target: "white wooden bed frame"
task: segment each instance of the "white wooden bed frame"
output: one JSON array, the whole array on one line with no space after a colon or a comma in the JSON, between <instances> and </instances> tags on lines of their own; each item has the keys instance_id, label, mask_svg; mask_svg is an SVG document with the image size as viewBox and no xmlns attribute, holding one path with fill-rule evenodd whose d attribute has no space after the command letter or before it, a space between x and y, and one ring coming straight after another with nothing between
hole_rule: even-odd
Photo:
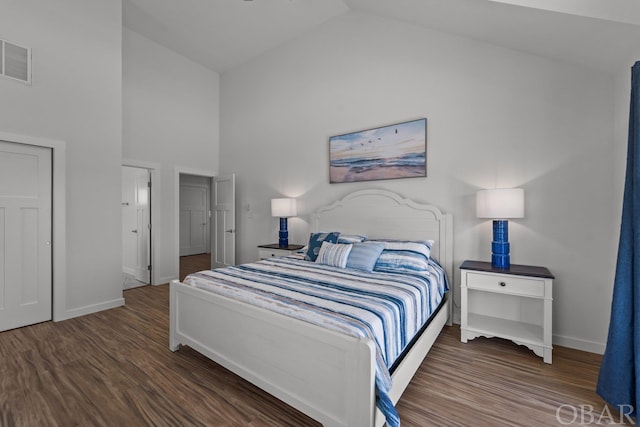
<instances>
[{"instance_id":1,"label":"white wooden bed frame","mask_svg":"<svg viewBox=\"0 0 640 427\"><path fill-rule=\"evenodd\" d=\"M326 426L372 427L384 425L384 417L375 405L375 346L371 340L352 337L184 284L173 280L170 286L170 350L177 351L180 345L187 345ZM312 229L366 235L370 238L433 239L432 256L440 261L451 281L452 275L452 217L433 206L417 203L386 190L362 190L351 194L312 214ZM446 323L451 324L451 291L445 304L395 370L390 397L396 403Z\"/></svg>"}]
</instances>

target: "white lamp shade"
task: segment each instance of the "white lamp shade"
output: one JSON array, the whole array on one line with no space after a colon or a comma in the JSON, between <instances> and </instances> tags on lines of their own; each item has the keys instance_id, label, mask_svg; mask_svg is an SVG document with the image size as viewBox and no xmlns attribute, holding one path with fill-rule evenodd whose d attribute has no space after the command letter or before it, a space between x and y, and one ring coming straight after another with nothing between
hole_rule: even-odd
<instances>
[{"instance_id":1,"label":"white lamp shade","mask_svg":"<svg viewBox=\"0 0 640 427\"><path fill-rule=\"evenodd\" d=\"M524 218L524 190L520 188L511 188L509 189L497 189L481 190L476 193L476 217L481 218L505 219L514 218Z\"/></svg>"},{"instance_id":2,"label":"white lamp shade","mask_svg":"<svg viewBox=\"0 0 640 427\"><path fill-rule=\"evenodd\" d=\"M297 215L297 210L296 199L288 198L279 198L271 200L271 211L273 217L278 217L282 218L293 217Z\"/></svg>"}]
</instances>

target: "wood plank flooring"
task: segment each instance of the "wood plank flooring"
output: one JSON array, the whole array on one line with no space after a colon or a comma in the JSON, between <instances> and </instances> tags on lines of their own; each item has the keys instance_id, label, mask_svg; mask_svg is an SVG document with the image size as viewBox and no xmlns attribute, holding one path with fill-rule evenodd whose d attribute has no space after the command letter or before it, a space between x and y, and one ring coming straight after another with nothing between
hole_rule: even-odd
<instances>
[{"instance_id":1,"label":"wood plank flooring","mask_svg":"<svg viewBox=\"0 0 640 427\"><path fill-rule=\"evenodd\" d=\"M49 322L0 333L0 426L313 426L317 423L187 347L173 353L168 350L168 284L156 287L148 286L125 291L126 306L58 323ZM573 425L580 425L580 413L575 414L566 406L559 421L555 416L559 405L592 405L597 416L605 405L594 391L601 357L556 346L553 365L547 365L527 349L502 340L480 338L463 345L459 340L459 327L449 327L438 339L397 406L403 426L542 426L563 425L577 416Z\"/></svg>"},{"instance_id":2,"label":"wood plank flooring","mask_svg":"<svg viewBox=\"0 0 640 427\"><path fill-rule=\"evenodd\" d=\"M204 254L199 254L180 257L180 280L182 281L189 274L200 271L205 270L209 270L211 267L211 253L202 253Z\"/></svg>"}]
</instances>

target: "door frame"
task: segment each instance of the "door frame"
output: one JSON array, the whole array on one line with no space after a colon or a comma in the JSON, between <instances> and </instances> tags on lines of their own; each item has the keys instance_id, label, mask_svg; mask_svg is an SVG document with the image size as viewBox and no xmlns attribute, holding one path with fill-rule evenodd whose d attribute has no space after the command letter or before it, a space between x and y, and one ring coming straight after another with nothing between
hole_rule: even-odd
<instances>
[{"instance_id":1,"label":"door frame","mask_svg":"<svg viewBox=\"0 0 640 427\"><path fill-rule=\"evenodd\" d=\"M174 271L173 275L176 280L180 278L180 205L179 201L180 193L180 174L200 176L212 179L218 174L211 170L197 169L180 166L175 166L174 169L174 251L173 256L174 262L173 271ZM212 231L212 227L209 228L210 240L213 244L211 235Z\"/></svg>"},{"instance_id":2,"label":"door frame","mask_svg":"<svg viewBox=\"0 0 640 427\"><path fill-rule=\"evenodd\" d=\"M158 253L157 240L155 233L157 228L160 204L160 194L159 175L160 165L156 163L131 159L122 159L122 166L126 166L147 169L149 173L150 182L152 183L150 197L151 201L150 206L150 220L151 222L150 237L151 244L149 261L151 265L151 272L149 280L151 285L158 285L162 283L156 283L157 278L156 257Z\"/></svg>"},{"instance_id":3,"label":"door frame","mask_svg":"<svg viewBox=\"0 0 640 427\"><path fill-rule=\"evenodd\" d=\"M58 140L4 132L0 132L0 140L13 143L31 145L52 149L52 253L52 321L60 321L71 317L66 312L66 142Z\"/></svg>"}]
</instances>

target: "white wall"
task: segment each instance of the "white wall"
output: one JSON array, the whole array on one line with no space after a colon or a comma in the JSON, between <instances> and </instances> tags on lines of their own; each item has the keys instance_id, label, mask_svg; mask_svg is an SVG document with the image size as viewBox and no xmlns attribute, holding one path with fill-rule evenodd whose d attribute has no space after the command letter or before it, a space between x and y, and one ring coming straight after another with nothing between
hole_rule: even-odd
<instances>
[{"instance_id":1,"label":"white wall","mask_svg":"<svg viewBox=\"0 0 640 427\"><path fill-rule=\"evenodd\" d=\"M630 110L631 68L634 62L630 61L630 63L619 71L615 77L615 101L613 163L614 167L612 168L614 191L614 203L613 201L614 214L612 218L614 223L614 227L613 231L618 237L620 230L625 179L628 143L629 117Z\"/></svg>"},{"instance_id":2,"label":"white wall","mask_svg":"<svg viewBox=\"0 0 640 427\"><path fill-rule=\"evenodd\" d=\"M613 253L617 260L618 249L616 244L619 240L622 214L622 210L626 173L626 165L627 157L630 101L631 81L631 70L634 60L630 60L628 65L624 67L615 75L614 101L614 137L612 150L613 166L611 171L613 188L612 195L612 200L611 233L616 243ZM613 285L611 291L603 303L610 306L613 294ZM615 276L615 263L614 265L614 271L611 282L613 283ZM606 312L610 317L610 309ZM609 316L607 319L607 327L609 323Z\"/></svg>"},{"instance_id":3,"label":"white wall","mask_svg":"<svg viewBox=\"0 0 640 427\"><path fill-rule=\"evenodd\" d=\"M153 218L155 255L153 260L154 284L166 283L170 280L178 278L177 264L176 195L176 170L199 170L216 172L218 168L219 112L219 75L126 28L123 32L123 158L139 165L149 164L157 168L153 194L158 205L154 203Z\"/></svg>"},{"instance_id":4,"label":"white wall","mask_svg":"<svg viewBox=\"0 0 640 427\"><path fill-rule=\"evenodd\" d=\"M309 229L304 217L318 207L360 188L386 188L419 200L432 202L454 215L456 267L465 259L490 260L491 222L475 218L474 192L481 188L522 186L526 193L526 219L511 221L512 263L547 266L556 276L554 295L554 342L601 353L606 337L610 300L616 242L612 235L612 201L613 78L575 66L384 19L352 12L327 22L312 33L222 75L220 173L237 172L238 227L238 261L245 262L257 259L256 245L276 241L278 224L269 214L269 199L280 195L298 197L300 217L290 220L290 242L305 243ZM332 185L328 183L328 136L412 119L428 117L428 178ZM459 304L459 271L455 274L456 300Z\"/></svg>"},{"instance_id":5,"label":"white wall","mask_svg":"<svg viewBox=\"0 0 640 427\"><path fill-rule=\"evenodd\" d=\"M120 219L120 177L122 112L121 99L121 3L96 0L29 0L25 1L0 1L0 19L1 37L33 49L33 78L31 87L0 78L0 131L66 142L66 253L54 253L54 264L59 257L66 257L66 279L54 295L54 306L63 308L55 316L62 319L123 304L122 293Z\"/></svg>"}]
</instances>

